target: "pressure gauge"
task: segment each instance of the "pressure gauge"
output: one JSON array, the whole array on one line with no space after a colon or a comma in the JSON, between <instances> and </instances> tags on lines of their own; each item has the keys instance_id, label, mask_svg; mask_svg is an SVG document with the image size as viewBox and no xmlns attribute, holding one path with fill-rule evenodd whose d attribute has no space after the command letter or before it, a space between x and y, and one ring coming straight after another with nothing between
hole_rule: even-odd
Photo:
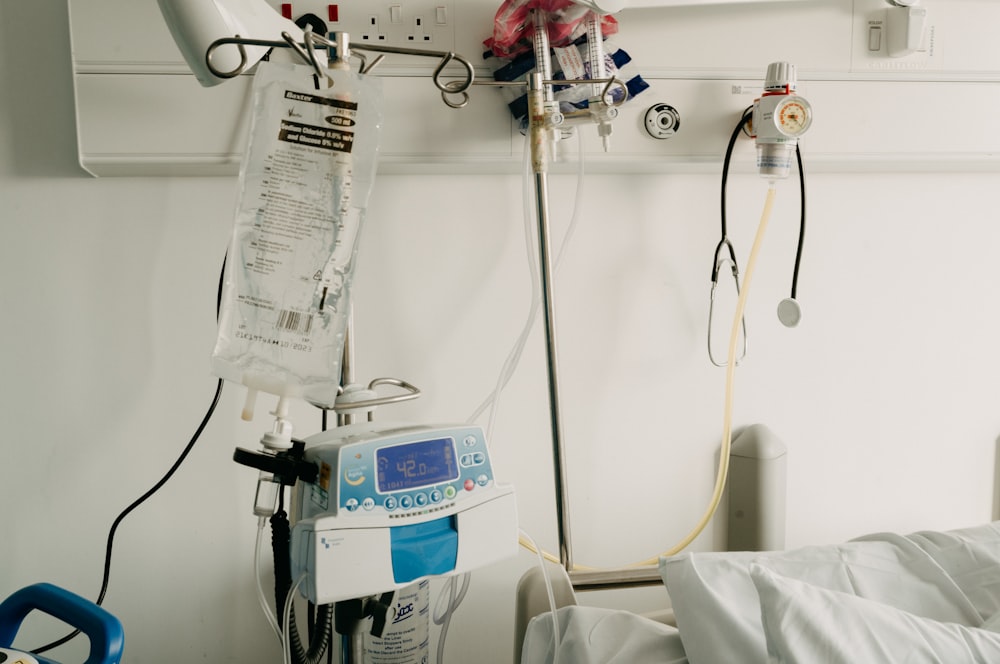
<instances>
[{"instance_id":1,"label":"pressure gauge","mask_svg":"<svg viewBox=\"0 0 1000 664\"><path fill-rule=\"evenodd\" d=\"M789 137L797 138L806 132L812 121L812 112L810 104L803 97L793 96L787 96L780 101L774 111L774 120L778 131Z\"/></svg>"},{"instance_id":2,"label":"pressure gauge","mask_svg":"<svg viewBox=\"0 0 1000 664\"><path fill-rule=\"evenodd\" d=\"M763 95L754 102L751 122L752 134L756 144L758 156L757 163L761 176L771 180L788 177L799 140L810 127L812 120L811 106L804 98L796 94L796 78L794 65L783 62L770 63L766 74Z\"/></svg>"},{"instance_id":3,"label":"pressure gauge","mask_svg":"<svg viewBox=\"0 0 1000 664\"><path fill-rule=\"evenodd\" d=\"M755 103L752 122L754 136L758 143L765 142L776 142L780 143L800 138L810 127L812 120L812 107L805 98L794 94L772 94L764 96Z\"/></svg>"}]
</instances>

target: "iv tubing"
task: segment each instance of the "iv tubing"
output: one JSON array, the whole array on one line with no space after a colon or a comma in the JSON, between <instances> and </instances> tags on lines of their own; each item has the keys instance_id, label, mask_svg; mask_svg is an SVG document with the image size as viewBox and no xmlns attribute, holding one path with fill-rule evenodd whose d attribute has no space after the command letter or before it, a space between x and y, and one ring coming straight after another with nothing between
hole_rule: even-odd
<instances>
[{"instance_id":1,"label":"iv tubing","mask_svg":"<svg viewBox=\"0 0 1000 664\"><path fill-rule=\"evenodd\" d=\"M457 609L464 599L470 586L471 572L466 572L460 575L452 575L446 580L445 585L438 597L433 614L433 623L441 627L438 641L437 660L438 664L444 664L444 653L446 640L452 617ZM439 612L442 601L445 596L449 597L444 610ZM456 586L459 582L461 577L461 586L456 593Z\"/></svg>"},{"instance_id":2,"label":"iv tubing","mask_svg":"<svg viewBox=\"0 0 1000 664\"><path fill-rule=\"evenodd\" d=\"M490 415L486 433L486 441L491 441L499 404L500 396L520 362L527 340L536 320L541 304L541 293L538 281L533 234L532 216L529 204L530 170L529 164L530 149L526 140L525 147L525 171L522 183L524 208L523 213L530 279L532 287L531 306L521 332L508 354L494 389L467 420L472 422L479 418L485 410L490 409ZM562 240L555 261L557 271L578 224L583 204L585 165L582 133L577 132L579 156L574 204L573 212Z\"/></svg>"},{"instance_id":3,"label":"iv tubing","mask_svg":"<svg viewBox=\"0 0 1000 664\"><path fill-rule=\"evenodd\" d=\"M302 574L289 590L286 599L283 614L283 637L282 641L283 651L283 660L285 664L292 664L292 648L290 635L292 606L299 587L307 578L307 574Z\"/></svg>"},{"instance_id":4,"label":"iv tubing","mask_svg":"<svg viewBox=\"0 0 1000 664\"><path fill-rule=\"evenodd\" d=\"M525 239L530 281L532 291L529 313L521 332L507 356L501 370L494 389L467 420L472 423L485 411L489 408L490 414L486 432L487 443L492 440L492 433L501 395L519 363L530 332L534 324L540 304L540 290L538 282L534 248L531 231L532 227L531 211L528 204L529 190L530 155L529 140L527 136L524 147L524 176L522 180L522 197L523 207L522 216L525 227Z\"/></svg>"},{"instance_id":5,"label":"iv tubing","mask_svg":"<svg viewBox=\"0 0 1000 664\"><path fill-rule=\"evenodd\" d=\"M545 561L547 557L526 532L519 529L519 535L522 545L529 549L538 556L539 564L545 584L548 600L553 622L554 653L553 660L553 664L559 664L560 634L560 628L556 604L551 579ZM556 559L554 562L559 563Z\"/></svg>"}]
</instances>

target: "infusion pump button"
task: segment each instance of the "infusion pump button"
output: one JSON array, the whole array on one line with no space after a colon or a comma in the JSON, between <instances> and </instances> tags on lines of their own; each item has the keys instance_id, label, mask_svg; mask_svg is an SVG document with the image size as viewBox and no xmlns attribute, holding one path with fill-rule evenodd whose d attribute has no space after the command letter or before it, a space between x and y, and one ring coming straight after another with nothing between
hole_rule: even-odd
<instances>
[{"instance_id":1,"label":"infusion pump button","mask_svg":"<svg viewBox=\"0 0 1000 664\"><path fill-rule=\"evenodd\" d=\"M389 511L395 510L398 505L397 499L394 496L390 496L385 499L383 504L384 508Z\"/></svg>"},{"instance_id":2,"label":"infusion pump button","mask_svg":"<svg viewBox=\"0 0 1000 664\"><path fill-rule=\"evenodd\" d=\"M410 495L405 495L400 498L400 507L404 509L410 509L413 505L413 499Z\"/></svg>"},{"instance_id":3,"label":"infusion pump button","mask_svg":"<svg viewBox=\"0 0 1000 664\"><path fill-rule=\"evenodd\" d=\"M345 505L348 510L352 512L356 511L359 505L359 503L357 499L352 498L347 501Z\"/></svg>"},{"instance_id":4,"label":"infusion pump button","mask_svg":"<svg viewBox=\"0 0 1000 664\"><path fill-rule=\"evenodd\" d=\"M429 496L431 503L435 504L441 502L443 498L443 495L441 491L437 489L435 489L430 492Z\"/></svg>"},{"instance_id":5,"label":"infusion pump button","mask_svg":"<svg viewBox=\"0 0 1000 664\"><path fill-rule=\"evenodd\" d=\"M450 485L445 488L445 497L448 499L452 499L456 497L457 491L454 486Z\"/></svg>"},{"instance_id":6,"label":"infusion pump button","mask_svg":"<svg viewBox=\"0 0 1000 664\"><path fill-rule=\"evenodd\" d=\"M367 511L371 511L375 506L375 502L373 498L368 497L363 500L362 505L363 509Z\"/></svg>"},{"instance_id":7,"label":"infusion pump button","mask_svg":"<svg viewBox=\"0 0 1000 664\"><path fill-rule=\"evenodd\" d=\"M462 455L460 459L460 464L464 467L471 467L485 463L486 458L484 453L480 452L470 453Z\"/></svg>"}]
</instances>

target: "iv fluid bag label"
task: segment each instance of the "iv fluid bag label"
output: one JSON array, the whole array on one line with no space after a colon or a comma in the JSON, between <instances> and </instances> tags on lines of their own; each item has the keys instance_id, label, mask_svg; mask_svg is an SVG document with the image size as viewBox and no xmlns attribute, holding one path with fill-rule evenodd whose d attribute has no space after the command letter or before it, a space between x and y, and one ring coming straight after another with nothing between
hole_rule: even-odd
<instances>
[{"instance_id":1,"label":"iv fluid bag label","mask_svg":"<svg viewBox=\"0 0 1000 664\"><path fill-rule=\"evenodd\" d=\"M397 591L387 617L385 630L381 638L371 636L370 630L365 630L364 640L365 654L365 662L371 664L429 664L429 581L424 580Z\"/></svg>"},{"instance_id":2,"label":"iv fluid bag label","mask_svg":"<svg viewBox=\"0 0 1000 664\"><path fill-rule=\"evenodd\" d=\"M360 234L376 165L381 98L377 80L331 69L332 86L317 90L312 68L263 61L255 74L252 126L240 174L239 199L228 258L218 339L213 355L213 371L222 378L282 396L302 398L320 405L333 406L339 385L344 336L350 313L350 290Z\"/></svg>"}]
</instances>

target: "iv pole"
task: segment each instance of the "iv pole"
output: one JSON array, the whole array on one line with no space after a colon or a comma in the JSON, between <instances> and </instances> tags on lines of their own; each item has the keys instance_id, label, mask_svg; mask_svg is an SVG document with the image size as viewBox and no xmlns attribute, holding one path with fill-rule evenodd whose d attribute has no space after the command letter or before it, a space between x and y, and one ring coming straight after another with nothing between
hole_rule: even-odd
<instances>
[{"instance_id":1,"label":"iv pole","mask_svg":"<svg viewBox=\"0 0 1000 664\"><path fill-rule=\"evenodd\" d=\"M560 562L567 572L574 588L591 590L648 585L660 582L656 567L641 567L591 571L574 570L570 517L570 503L561 410L557 350L556 318L554 295L548 185L549 158L558 128L565 119L552 95L552 84L565 84L573 81L551 81L551 64L547 31L543 12L537 10L533 13L536 72L528 76L529 144L536 200L540 284L542 293L547 376L556 500L556 515ZM623 83L612 77L585 81L589 83L605 83L604 88L591 103L604 105L599 113L592 109L586 114L586 121L604 125L617 115L617 107L627 99L627 89ZM620 103L610 103L609 91L614 84L620 86L625 93ZM599 134L606 140L611 128L602 126ZM600 51L592 43L591 48L602 58ZM600 39L598 25L596 35Z\"/></svg>"},{"instance_id":2,"label":"iv pole","mask_svg":"<svg viewBox=\"0 0 1000 664\"><path fill-rule=\"evenodd\" d=\"M557 345L555 329L554 291L552 277L552 259L548 201L548 152L551 146L551 129L548 125L546 103L546 75L542 73L530 74L528 88L529 140L536 198L540 281L542 294L546 358L555 481L557 527L561 562L568 572L573 569L567 474L562 429L558 374ZM536 34L545 34L545 26L536 24ZM545 54L548 50L547 39L543 39Z\"/></svg>"}]
</instances>

